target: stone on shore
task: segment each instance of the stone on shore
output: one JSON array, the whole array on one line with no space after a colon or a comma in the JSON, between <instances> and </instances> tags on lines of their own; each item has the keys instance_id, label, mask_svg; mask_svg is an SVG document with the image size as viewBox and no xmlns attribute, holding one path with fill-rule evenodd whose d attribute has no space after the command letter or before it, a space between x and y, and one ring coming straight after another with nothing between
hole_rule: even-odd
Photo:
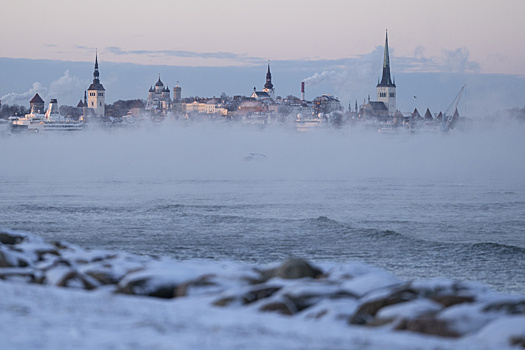
<instances>
[{"instance_id":1,"label":"stone on shore","mask_svg":"<svg viewBox=\"0 0 525 350\"><path fill-rule=\"evenodd\" d=\"M0 231L0 279L15 283L36 283L60 287L91 290L98 289L113 293L162 298L197 298L216 306L249 309L260 312L269 312L319 322L330 320L353 327L384 327L395 332L411 332L450 338L479 337L489 344L525 347L525 296L512 296L499 294L477 284L445 279L437 279L404 283L389 272L361 263L352 263L336 265L322 264L320 268L300 258L291 258L269 269L229 262L199 261L184 262L165 258L161 259L118 252L88 250L63 242L47 244L41 238L21 233Z\"/></svg>"}]
</instances>

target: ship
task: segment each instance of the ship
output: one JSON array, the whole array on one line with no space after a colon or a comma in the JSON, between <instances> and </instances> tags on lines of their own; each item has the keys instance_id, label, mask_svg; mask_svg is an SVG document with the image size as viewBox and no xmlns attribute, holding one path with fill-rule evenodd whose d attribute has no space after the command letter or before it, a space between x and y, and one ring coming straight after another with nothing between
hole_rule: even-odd
<instances>
[{"instance_id":1,"label":"ship","mask_svg":"<svg viewBox=\"0 0 525 350\"><path fill-rule=\"evenodd\" d=\"M84 125L82 121L77 121L61 116L58 109L57 99L51 99L49 106L45 114L39 113L32 109L31 113L27 114L23 117L10 117L10 133L36 133L59 132L65 132L78 131L82 130Z\"/></svg>"}]
</instances>

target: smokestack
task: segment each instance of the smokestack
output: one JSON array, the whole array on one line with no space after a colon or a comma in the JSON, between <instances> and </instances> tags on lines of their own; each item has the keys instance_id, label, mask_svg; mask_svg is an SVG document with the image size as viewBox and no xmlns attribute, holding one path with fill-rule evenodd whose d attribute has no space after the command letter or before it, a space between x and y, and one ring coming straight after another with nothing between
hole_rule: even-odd
<instances>
[{"instance_id":1,"label":"smokestack","mask_svg":"<svg viewBox=\"0 0 525 350\"><path fill-rule=\"evenodd\" d=\"M59 115L59 110L58 106L57 99L51 99L49 104L48 109L45 114L45 119L50 120L56 119Z\"/></svg>"},{"instance_id":2,"label":"smokestack","mask_svg":"<svg viewBox=\"0 0 525 350\"><path fill-rule=\"evenodd\" d=\"M305 97L305 83L303 82L301 82L301 100L304 101Z\"/></svg>"}]
</instances>

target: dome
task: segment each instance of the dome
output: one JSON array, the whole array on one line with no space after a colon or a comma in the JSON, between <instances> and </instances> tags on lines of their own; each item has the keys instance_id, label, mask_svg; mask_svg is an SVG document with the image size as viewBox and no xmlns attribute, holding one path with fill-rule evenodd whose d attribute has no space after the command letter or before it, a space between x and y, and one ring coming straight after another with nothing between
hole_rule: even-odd
<instances>
[{"instance_id":1,"label":"dome","mask_svg":"<svg viewBox=\"0 0 525 350\"><path fill-rule=\"evenodd\" d=\"M159 79L158 82L154 85L157 86L163 86L165 85L161 82L160 77L159 75Z\"/></svg>"}]
</instances>

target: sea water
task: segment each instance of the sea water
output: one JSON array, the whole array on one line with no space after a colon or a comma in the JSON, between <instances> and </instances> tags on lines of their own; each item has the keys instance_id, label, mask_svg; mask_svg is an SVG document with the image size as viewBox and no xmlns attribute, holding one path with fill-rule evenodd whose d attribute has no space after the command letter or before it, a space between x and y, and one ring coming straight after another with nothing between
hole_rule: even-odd
<instances>
[{"instance_id":1,"label":"sea water","mask_svg":"<svg viewBox=\"0 0 525 350\"><path fill-rule=\"evenodd\" d=\"M184 127L175 126L113 131L101 130L66 136L22 136L1 138L0 205L0 227L40 235L49 241L63 240L86 248L117 250L182 259L230 260L260 263L276 262L294 256L316 261L362 261L388 270L405 280L439 277L480 282L498 291L525 294L525 167L522 129L506 128L500 133L488 130L450 135L380 135L347 129L315 131L304 134L276 129L257 129L217 126Z\"/></svg>"}]
</instances>

